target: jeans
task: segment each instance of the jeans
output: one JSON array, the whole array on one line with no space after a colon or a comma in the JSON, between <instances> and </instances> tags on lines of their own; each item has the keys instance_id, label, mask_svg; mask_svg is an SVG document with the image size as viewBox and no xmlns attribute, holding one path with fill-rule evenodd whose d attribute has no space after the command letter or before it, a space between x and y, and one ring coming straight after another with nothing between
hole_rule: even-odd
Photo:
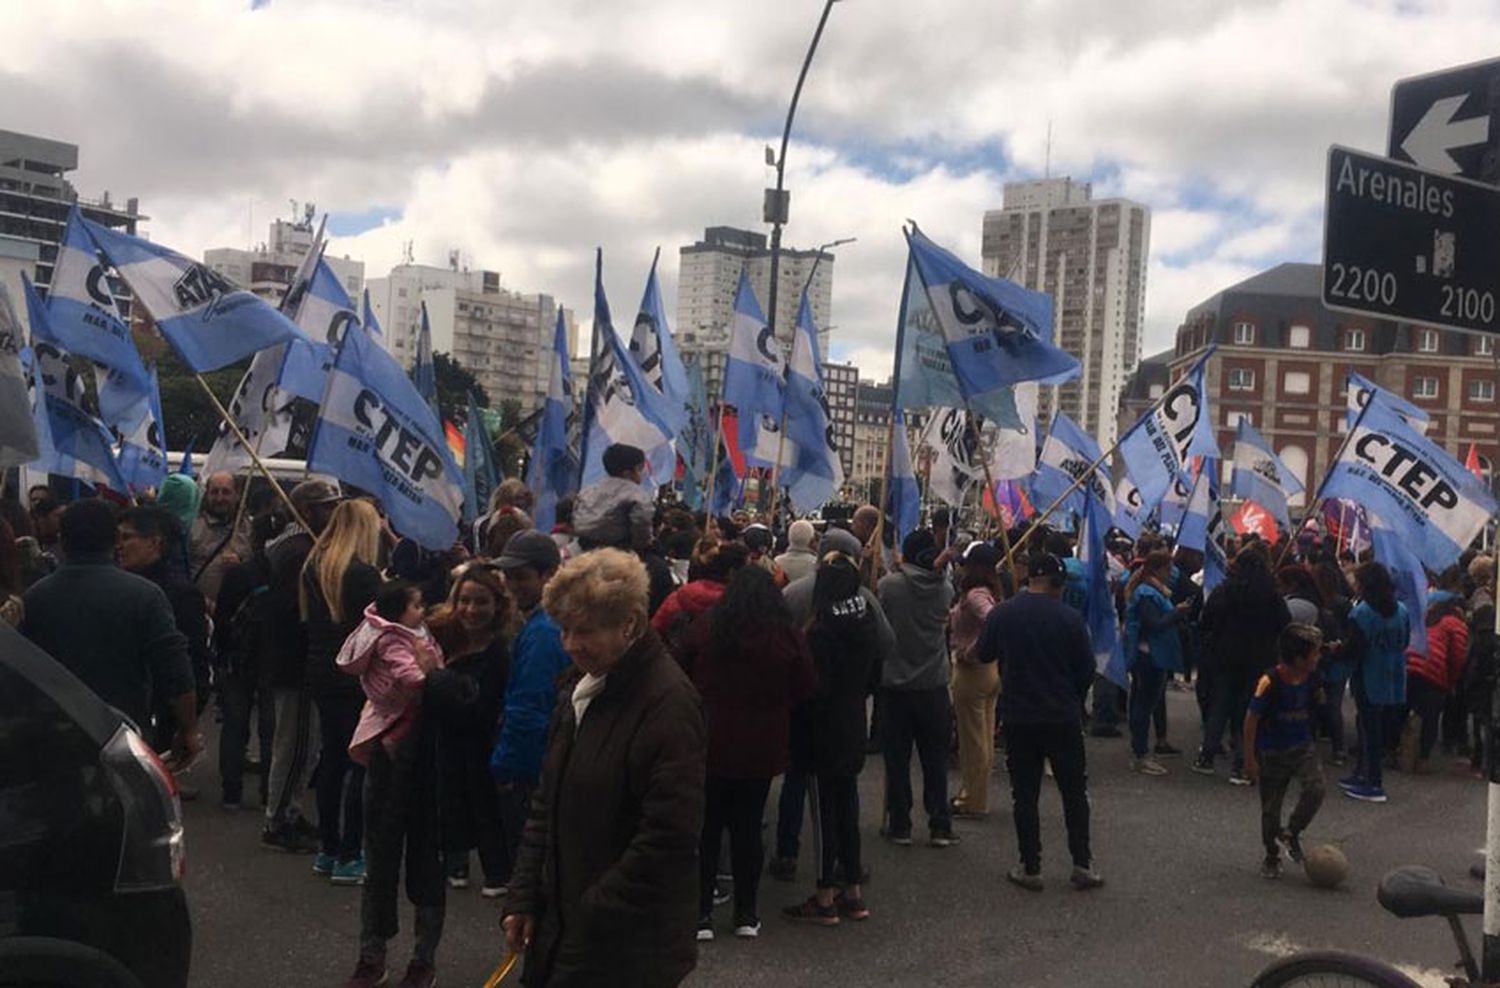
<instances>
[{"instance_id":1,"label":"jeans","mask_svg":"<svg viewBox=\"0 0 1500 988\"><path fill-rule=\"evenodd\" d=\"M1165 686L1166 673L1151 662L1149 658L1144 658L1130 672L1131 684L1129 702L1129 724L1132 750L1136 758L1144 758L1148 752L1147 741L1156 706L1162 699Z\"/></svg>"},{"instance_id":2,"label":"jeans","mask_svg":"<svg viewBox=\"0 0 1500 988\"><path fill-rule=\"evenodd\" d=\"M317 711L307 691L300 689L278 689L274 691L275 721L266 813L267 827L284 827L303 816L300 805L301 794L307 787L319 750L319 721Z\"/></svg>"},{"instance_id":3,"label":"jeans","mask_svg":"<svg viewBox=\"0 0 1500 988\"><path fill-rule=\"evenodd\" d=\"M1379 788L1383 782L1382 765L1385 750L1385 722L1388 716L1387 706L1370 702L1361 686L1356 683L1354 690L1357 713L1357 728L1359 744L1355 776L1364 783Z\"/></svg>"},{"instance_id":4,"label":"jeans","mask_svg":"<svg viewBox=\"0 0 1500 988\"><path fill-rule=\"evenodd\" d=\"M1420 739L1419 758L1424 761L1429 759L1438 741L1440 721L1448 695L1445 689L1419 676L1409 675L1407 689L1407 714L1420 716Z\"/></svg>"},{"instance_id":5,"label":"jeans","mask_svg":"<svg viewBox=\"0 0 1500 988\"><path fill-rule=\"evenodd\" d=\"M1095 676L1093 688L1093 705L1091 719L1091 731L1097 735L1112 735L1118 732L1121 719L1121 690L1117 685L1102 676Z\"/></svg>"},{"instance_id":6,"label":"jeans","mask_svg":"<svg viewBox=\"0 0 1500 988\"><path fill-rule=\"evenodd\" d=\"M714 889L723 833L729 830L734 890L736 920L758 917L757 909L758 891L764 856L761 823L771 783L770 779L732 779L708 776L705 787L704 819L699 858L700 874L700 915L707 916L712 913Z\"/></svg>"},{"instance_id":7,"label":"jeans","mask_svg":"<svg viewBox=\"0 0 1500 988\"><path fill-rule=\"evenodd\" d=\"M348 748L359 719L363 701L358 695L321 694L314 697L320 721L322 748L317 775L316 790L320 837L323 853L336 856L343 862L359 857L363 840L363 794L364 769L349 758Z\"/></svg>"},{"instance_id":8,"label":"jeans","mask_svg":"<svg viewBox=\"0 0 1500 988\"><path fill-rule=\"evenodd\" d=\"M815 820L817 887L821 889L858 885L862 880L861 839L859 827L858 775L808 777L807 783L812 794Z\"/></svg>"},{"instance_id":9,"label":"jeans","mask_svg":"<svg viewBox=\"0 0 1500 988\"><path fill-rule=\"evenodd\" d=\"M1079 725L1071 724L1006 724L1007 745L1006 756L1011 782L1014 820L1021 862L1028 874L1039 874L1041 865L1041 847L1039 801L1045 764L1050 760L1062 800L1070 855L1075 866L1088 869L1092 863L1090 844L1090 808L1087 786L1085 746Z\"/></svg>"},{"instance_id":10,"label":"jeans","mask_svg":"<svg viewBox=\"0 0 1500 988\"><path fill-rule=\"evenodd\" d=\"M505 848L505 860L513 867L529 813L535 783L503 783L498 786L498 801L500 821Z\"/></svg>"},{"instance_id":11,"label":"jeans","mask_svg":"<svg viewBox=\"0 0 1500 988\"><path fill-rule=\"evenodd\" d=\"M470 847L477 850L486 886L500 886L510 883L513 857L508 853L498 790L488 767L488 751L469 749L460 744L440 749L440 758L447 758L440 768L441 804L445 861L449 874L467 874Z\"/></svg>"},{"instance_id":12,"label":"jeans","mask_svg":"<svg viewBox=\"0 0 1500 988\"><path fill-rule=\"evenodd\" d=\"M1208 756L1222 750L1221 746L1227 727L1229 736L1228 742L1233 755L1233 767L1236 772L1243 769L1242 739L1241 734L1245 715L1255 679L1242 677L1227 672L1216 680L1208 720L1202 740L1200 756Z\"/></svg>"},{"instance_id":13,"label":"jeans","mask_svg":"<svg viewBox=\"0 0 1500 988\"><path fill-rule=\"evenodd\" d=\"M248 744L253 709L259 743L260 779L260 796L263 807L268 801L268 780L271 770L275 715L270 691L257 683L253 673L223 670L219 680L220 700L224 718L221 733L218 760L224 802L239 803L243 795L244 759Z\"/></svg>"},{"instance_id":14,"label":"jeans","mask_svg":"<svg viewBox=\"0 0 1500 988\"><path fill-rule=\"evenodd\" d=\"M404 858L406 895L415 908L415 957L432 965L444 926L446 890L438 818L435 760L430 742L418 731L403 739L393 756L381 742L372 746L364 786L365 815L368 821L365 837L366 879L361 898L360 959L383 964L388 940L398 933L397 897Z\"/></svg>"},{"instance_id":15,"label":"jeans","mask_svg":"<svg viewBox=\"0 0 1500 988\"><path fill-rule=\"evenodd\" d=\"M966 811L981 814L988 813L990 773L993 760L996 708L1000 687L998 662L978 664L956 663L953 668L952 694L957 726L958 754L961 783L959 800Z\"/></svg>"},{"instance_id":16,"label":"jeans","mask_svg":"<svg viewBox=\"0 0 1500 988\"><path fill-rule=\"evenodd\" d=\"M1293 779L1299 783L1298 800L1285 828L1294 835L1300 834L1308 826L1323 802L1325 791L1323 776L1315 747L1310 745L1284 750L1267 750L1259 753L1262 839L1268 860L1279 858L1277 838L1282 830L1281 814L1285 795Z\"/></svg>"},{"instance_id":17,"label":"jeans","mask_svg":"<svg viewBox=\"0 0 1500 988\"><path fill-rule=\"evenodd\" d=\"M951 830L951 813L947 793L947 767L952 718L950 698L946 686L930 690L882 690L882 733L888 813L888 833L894 836L909 836L912 828L913 797L910 772L911 755L914 744L922 767L924 804L931 833Z\"/></svg>"},{"instance_id":18,"label":"jeans","mask_svg":"<svg viewBox=\"0 0 1500 988\"><path fill-rule=\"evenodd\" d=\"M1346 747L1344 714L1343 710L1347 681L1324 680L1325 703L1320 711L1323 727L1329 738L1331 755L1336 758L1342 756Z\"/></svg>"},{"instance_id":19,"label":"jeans","mask_svg":"<svg viewBox=\"0 0 1500 988\"><path fill-rule=\"evenodd\" d=\"M808 795L809 776L801 769L791 765L782 777L778 806L775 853L777 857L795 860L800 852L800 837Z\"/></svg>"}]
</instances>

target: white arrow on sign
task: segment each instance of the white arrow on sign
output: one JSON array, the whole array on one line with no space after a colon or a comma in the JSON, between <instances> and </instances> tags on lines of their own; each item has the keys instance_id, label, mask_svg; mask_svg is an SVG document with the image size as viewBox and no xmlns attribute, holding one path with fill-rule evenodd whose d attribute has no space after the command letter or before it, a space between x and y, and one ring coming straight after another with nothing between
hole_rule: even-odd
<instances>
[{"instance_id":1,"label":"white arrow on sign","mask_svg":"<svg viewBox=\"0 0 1500 988\"><path fill-rule=\"evenodd\" d=\"M1399 146L1421 168L1444 174L1458 174L1462 168L1449 153L1450 150L1486 142L1489 138L1489 116L1481 116L1455 121L1453 117L1468 95L1458 95L1435 100Z\"/></svg>"}]
</instances>

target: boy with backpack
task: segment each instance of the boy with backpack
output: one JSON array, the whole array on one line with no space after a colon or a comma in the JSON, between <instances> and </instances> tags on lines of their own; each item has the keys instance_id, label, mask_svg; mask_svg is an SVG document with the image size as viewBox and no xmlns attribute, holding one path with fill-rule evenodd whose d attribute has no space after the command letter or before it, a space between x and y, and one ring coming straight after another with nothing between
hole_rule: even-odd
<instances>
[{"instance_id":1,"label":"boy with backpack","mask_svg":"<svg viewBox=\"0 0 1500 988\"><path fill-rule=\"evenodd\" d=\"M1258 784L1261 797L1261 826L1265 857L1261 870L1262 877L1272 880L1281 876L1280 847L1285 844L1290 859L1299 864L1304 860L1300 837L1319 809L1325 794L1324 779L1312 737L1312 714L1320 703L1321 683L1315 672L1324 647L1321 631L1312 625L1291 623L1278 636L1278 664L1260 677L1249 705L1242 732L1246 775ZM1296 779L1300 789L1297 803L1283 830L1281 810L1291 780Z\"/></svg>"}]
</instances>

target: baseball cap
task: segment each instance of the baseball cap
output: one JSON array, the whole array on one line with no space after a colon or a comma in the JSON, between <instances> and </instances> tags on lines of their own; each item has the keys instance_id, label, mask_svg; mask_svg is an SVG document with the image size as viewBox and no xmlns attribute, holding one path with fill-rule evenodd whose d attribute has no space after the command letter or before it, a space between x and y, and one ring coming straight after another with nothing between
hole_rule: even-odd
<instances>
[{"instance_id":1,"label":"baseball cap","mask_svg":"<svg viewBox=\"0 0 1500 988\"><path fill-rule=\"evenodd\" d=\"M310 479L301 482L294 487L289 496L294 505L299 509L316 505L337 502L343 498L336 485L326 480Z\"/></svg>"},{"instance_id":2,"label":"baseball cap","mask_svg":"<svg viewBox=\"0 0 1500 988\"><path fill-rule=\"evenodd\" d=\"M558 568L562 562L559 548L550 536L535 529L527 529L515 533L508 539L500 556L496 562L501 569L514 569L529 566L544 573Z\"/></svg>"},{"instance_id":3,"label":"baseball cap","mask_svg":"<svg viewBox=\"0 0 1500 988\"><path fill-rule=\"evenodd\" d=\"M1063 561L1056 555L1049 553L1041 553L1031 557L1028 568L1028 579L1044 579L1055 582L1062 580L1065 576L1066 572Z\"/></svg>"}]
</instances>

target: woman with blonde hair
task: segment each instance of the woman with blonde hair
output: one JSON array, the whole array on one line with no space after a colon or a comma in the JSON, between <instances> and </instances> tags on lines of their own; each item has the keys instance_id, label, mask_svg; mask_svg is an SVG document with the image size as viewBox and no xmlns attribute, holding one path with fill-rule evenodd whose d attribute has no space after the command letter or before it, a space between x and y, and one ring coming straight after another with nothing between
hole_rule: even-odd
<instances>
[{"instance_id":1,"label":"woman with blonde hair","mask_svg":"<svg viewBox=\"0 0 1500 988\"><path fill-rule=\"evenodd\" d=\"M575 664L564 684L567 700L556 705L540 785L535 793L510 888L504 925L510 950L527 953L522 985L612 984L665 988L679 984L696 964L695 922L698 905L698 853L703 817L707 742L698 693L647 622L649 580L644 566L632 553L602 548L566 562L546 585L542 605L561 627L563 644Z\"/></svg>"},{"instance_id":2,"label":"woman with blonde hair","mask_svg":"<svg viewBox=\"0 0 1500 988\"><path fill-rule=\"evenodd\" d=\"M299 606L306 639L306 686L318 712L322 751L316 787L321 849L314 861L314 873L329 876L334 884L357 885L364 881L365 866L362 855L364 770L349 759L348 751L365 699L357 679L337 671L335 660L346 638L362 623L364 609L374 600L382 579L376 565L380 555L382 526L378 510L366 500L352 500L339 503L303 566L299 587Z\"/></svg>"}]
</instances>

